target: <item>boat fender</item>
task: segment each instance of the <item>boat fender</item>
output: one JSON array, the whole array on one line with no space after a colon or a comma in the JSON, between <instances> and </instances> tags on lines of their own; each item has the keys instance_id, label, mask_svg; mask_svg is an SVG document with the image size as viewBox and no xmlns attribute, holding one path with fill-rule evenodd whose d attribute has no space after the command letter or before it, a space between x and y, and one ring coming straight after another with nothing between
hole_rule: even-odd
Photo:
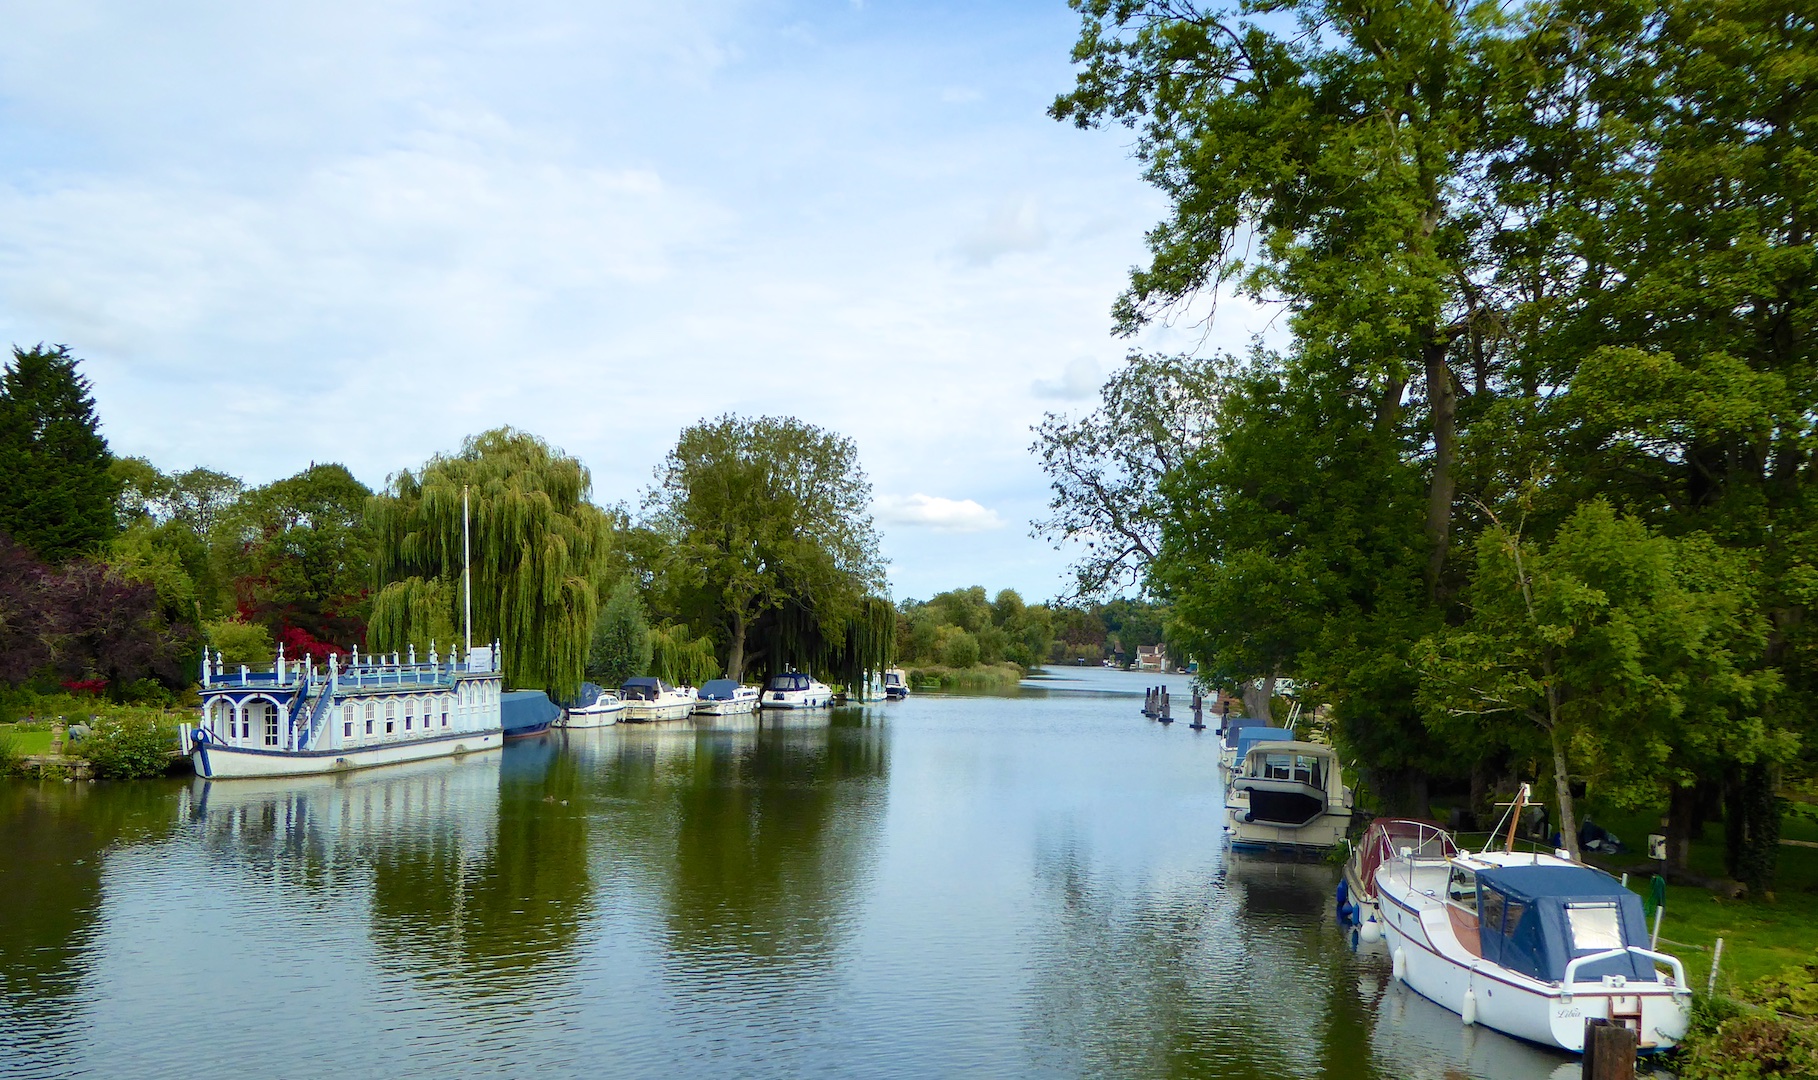
<instances>
[{"instance_id":1,"label":"boat fender","mask_svg":"<svg viewBox=\"0 0 1818 1080\"><path fill-rule=\"evenodd\" d=\"M1366 944L1374 944L1382 939L1382 929L1376 918L1372 917L1365 920L1359 930L1359 939Z\"/></svg>"},{"instance_id":2,"label":"boat fender","mask_svg":"<svg viewBox=\"0 0 1818 1080\"><path fill-rule=\"evenodd\" d=\"M1467 1026L1475 1025L1477 1017L1477 1001L1474 990L1467 989L1462 1002L1460 1013L1463 1023Z\"/></svg>"},{"instance_id":3,"label":"boat fender","mask_svg":"<svg viewBox=\"0 0 1818 1080\"><path fill-rule=\"evenodd\" d=\"M1349 906L1348 899L1349 891L1347 882L1342 876L1337 884L1335 893L1337 908L1341 914L1345 912Z\"/></svg>"},{"instance_id":4,"label":"boat fender","mask_svg":"<svg viewBox=\"0 0 1818 1080\"><path fill-rule=\"evenodd\" d=\"M1396 980L1405 982L1406 976L1406 957L1403 949L1398 948L1393 952L1392 963L1392 975Z\"/></svg>"}]
</instances>

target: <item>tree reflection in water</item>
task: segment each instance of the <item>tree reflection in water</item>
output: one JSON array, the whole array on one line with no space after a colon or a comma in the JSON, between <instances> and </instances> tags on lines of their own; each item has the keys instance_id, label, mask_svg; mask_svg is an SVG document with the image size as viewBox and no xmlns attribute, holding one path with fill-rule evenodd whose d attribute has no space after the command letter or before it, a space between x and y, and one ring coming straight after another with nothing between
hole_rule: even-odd
<instances>
[{"instance_id":1,"label":"tree reflection in water","mask_svg":"<svg viewBox=\"0 0 1818 1080\"><path fill-rule=\"evenodd\" d=\"M102 913L102 883L107 852L117 845L157 842L168 836L174 824L169 811L172 785L162 783L111 785L102 799L86 784L0 782L0 836L6 837L4 858L0 858L0 1062L24 1075L60 1073L83 1036L79 1018L74 1014L93 960L93 942Z\"/></svg>"}]
</instances>

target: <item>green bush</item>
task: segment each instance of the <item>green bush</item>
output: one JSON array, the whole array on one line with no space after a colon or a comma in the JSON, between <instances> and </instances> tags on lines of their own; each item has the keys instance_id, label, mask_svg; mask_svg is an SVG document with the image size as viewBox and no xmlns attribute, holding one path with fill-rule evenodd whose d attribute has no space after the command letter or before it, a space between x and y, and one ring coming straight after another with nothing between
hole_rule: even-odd
<instances>
[{"instance_id":1,"label":"green bush","mask_svg":"<svg viewBox=\"0 0 1818 1080\"><path fill-rule=\"evenodd\" d=\"M943 644L941 651L941 661L945 666L953 668L967 668L979 664L981 652L978 640L971 634L961 629L951 634Z\"/></svg>"},{"instance_id":2,"label":"green bush","mask_svg":"<svg viewBox=\"0 0 1818 1080\"><path fill-rule=\"evenodd\" d=\"M15 745L12 735L6 732L0 732L0 775L10 775L18 771L21 764L23 756Z\"/></svg>"},{"instance_id":3,"label":"green bush","mask_svg":"<svg viewBox=\"0 0 1818 1080\"><path fill-rule=\"evenodd\" d=\"M1767 1009L1750 1007L1732 999L1700 995L1695 999L1689 1030L1675 1057L1674 1067L1680 1080L1813 1080L1818 1077L1818 1031L1808 1022Z\"/></svg>"},{"instance_id":4,"label":"green bush","mask_svg":"<svg viewBox=\"0 0 1818 1080\"><path fill-rule=\"evenodd\" d=\"M98 777L106 779L134 779L164 775L171 765L170 751L176 748L176 732L174 726L147 715L125 715L101 720L90 734L75 748L77 753L91 762Z\"/></svg>"}]
</instances>

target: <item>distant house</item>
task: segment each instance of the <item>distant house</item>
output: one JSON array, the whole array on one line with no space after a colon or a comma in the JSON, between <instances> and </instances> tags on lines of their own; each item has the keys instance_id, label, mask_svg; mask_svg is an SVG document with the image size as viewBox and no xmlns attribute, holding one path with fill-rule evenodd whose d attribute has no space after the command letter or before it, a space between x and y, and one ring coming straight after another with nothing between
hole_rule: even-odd
<instances>
[{"instance_id":1,"label":"distant house","mask_svg":"<svg viewBox=\"0 0 1818 1080\"><path fill-rule=\"evenodd\" d=\"M1165 646L1159 644L1152 646L1138 646L1135 666L1135 670L1165 672L1168 668Z\"/></svg>"}]
</instances>

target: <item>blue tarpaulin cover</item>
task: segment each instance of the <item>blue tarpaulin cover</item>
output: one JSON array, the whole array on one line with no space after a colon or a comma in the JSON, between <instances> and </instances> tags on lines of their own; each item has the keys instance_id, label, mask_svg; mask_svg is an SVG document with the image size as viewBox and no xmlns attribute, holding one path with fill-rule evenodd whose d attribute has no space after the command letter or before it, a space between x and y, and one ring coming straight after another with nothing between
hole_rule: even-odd
<instances>
[{"instance_id":1,"label":"blue tarpaulin cover","mask_svg":"<svg viewBox=\"0 0 1818 1080\"><path fill-rule=\"evenodd\" d=\"M1622 946L1639 945L1645 948L1649 940L1640 898L1610 875L1590 867L1554 865L1505 866L1477 871L1482 955L1486 959L1547 982L1561 982L1570 959L1607 950L1611 945L1584 947L1574 940L1569 909L1575 906L1616 908ZM1594 981L1605 975L1621 975L1636 981L1656 981L1653 962L1627 953L1623 956L1580 967L1576 976L1578 982Z\"/></svg>"},{"instance_id":2,"label":"blue tarpaulin cover","mask_svg":"<svg viewBox=\"0 0 1818 1080\"><path fill-rule=\"evenodd\" d=\"M1238 744L1239 733L1244 730L1251 730L1264 728L1269 725L1261 721L1246 719L1229 720L1224 730L1224 746L1228 749L1235 749Z\"/></svg>"},{"instance_id":3,"label":"blue tarpaulin cover","mask_svg":"<svg viewBox=\"0 0 1818 1080\"><path fill-rule=\"evenodd\" d=\"M716 679L705 682L698 693L701 700L724 701L732 700L739 685L736 681L728 679Z\"/></svg>"},{"instance_id":4,"label":"blue tarpaulin cover","mask_svg":"<svg viewBox=\"0 0 1818 1080\"><path fill-rule=\"evenodd\" d=\"M1237 759L1240 765L1247 756L1250 750L1260 743L1286 741L1293 741L1294 733L1286 729L1267 727L1250 727L1242 730L1239 734L1235 747L1237 751Z\"/></svg>"},{"instance_id":5,"label":"blue tarpaulin cover","mask_svg":"<svg viewBox=\"0 0 1818 1080\"><path fill-rule=\"evenodd\" d=\"M504 732L509 736L514 732L546 727L561 715L561 709L540 690L505 692L501 699L501 715Z\"/></svg>"},{"instance_id":6,"label":"blue tarpaulin cover","mask_svg":"<svg viewBox=\"0 0 1818 1080\"><path fill-rule=\"evenodd\" d=\"M627 700L647 701L654 700L667 687L656 677L635 677L626 680L621 689L621 696Z\"/></svg>"}]
</instances>

